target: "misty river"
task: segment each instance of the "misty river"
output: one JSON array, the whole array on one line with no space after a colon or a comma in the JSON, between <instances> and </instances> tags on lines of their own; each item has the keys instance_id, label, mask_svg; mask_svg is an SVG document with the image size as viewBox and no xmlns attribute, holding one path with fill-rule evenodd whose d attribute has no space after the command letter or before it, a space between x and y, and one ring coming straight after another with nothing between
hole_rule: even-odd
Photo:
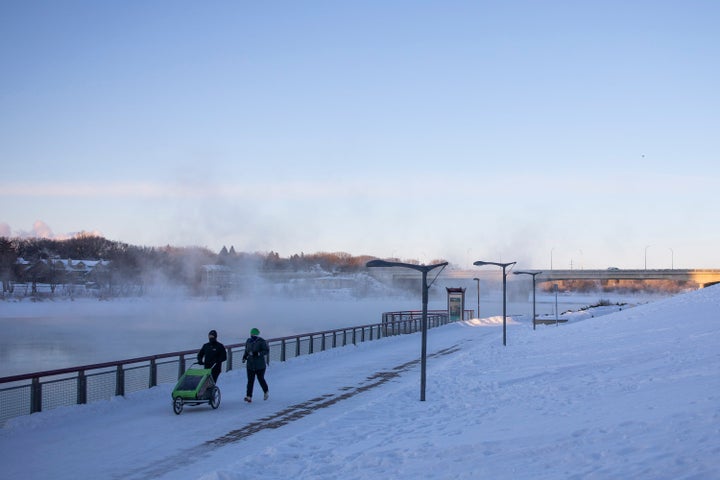
<instances>
[{"instance_id":1,"label":"misty river","mask_svg":"<svg viewBox=\"0 0 720 480\"><path fill-rule=\"evenodd\" d=\"M422 310L421 299L407 298L283 298L276 296L259 296L234 300L171 298L152 299L144 298L103 301L88 299L33 302L28 300L0 302L0 377L139 357L156 354L197 349L207 340L207 331L217 329L220 342L227 344L244 343L251 328L256 327L266 339L353 326L380 323L383 311ZM591 294L563 294L558 297L558 311L576 310L597 303L600 299L631 304L644 303L654 298L604 293ZM502 293L481 298L480 313L481 318L502 315ZM532 297L523 302L508 302L507 313L529 322L532 314ZM546 294L536 296L537 315L555 315L555 296ZM477 297L470 290L466 293L465 310L477 310ZM447 301L429 300L429 310L447 309Z\"/></svg>"}]
</instances>

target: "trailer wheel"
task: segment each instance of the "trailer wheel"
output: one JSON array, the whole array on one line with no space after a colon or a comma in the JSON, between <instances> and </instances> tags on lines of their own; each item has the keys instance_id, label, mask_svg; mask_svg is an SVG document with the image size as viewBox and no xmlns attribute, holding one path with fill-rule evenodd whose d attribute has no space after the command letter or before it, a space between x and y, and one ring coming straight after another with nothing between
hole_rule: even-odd
<instances>
[{"instance_id":1,"label":"trailer wheel","mask_svg":"<svg viewBox=\"0 0 720 480\"><path fill-rule=\"evenodd\" d=\"M221 400L221 395L220 391L218 387L213 387L212 389L209 403L213 409L217 409L219 407Z\"/></svg>"},{"instance_id":2,"label":"trailer wheel","mask_svg":"<svg viewBox=\"0 0 720 480\"><path fill-rule=\"evenodd\" d=\"M178 415L182 412L184 404L183 399L183 398L179 396L174 398L173 403L173 409L174 413Z\"/></svg>"}]
</instances>

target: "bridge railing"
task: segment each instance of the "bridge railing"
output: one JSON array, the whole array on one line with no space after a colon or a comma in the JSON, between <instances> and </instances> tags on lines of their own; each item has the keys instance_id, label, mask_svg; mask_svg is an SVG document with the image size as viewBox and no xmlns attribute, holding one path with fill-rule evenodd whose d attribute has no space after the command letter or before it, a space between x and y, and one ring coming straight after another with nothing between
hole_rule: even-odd
<instances>
[{"instance_id":1,"label":"bridge railing","mask_svg":"<svg viewBox=\"0 0 720 480\"><path fill-rule=\"evenodd\" d=\"M174 352L110 362L12 376L0 378L0 427L12 418L59 407L110 399L114 396L121 396L166 383L174 383L196 359L198 349ZM383 312L383 321L378 323L269 339L270 351L269 361L284 361L299 356L396 335L415 333L422 329L421 316L414 312ZM244 352L245 343L226 345L228 357L223 370L229 371L242 365L239 360ZM428 329L449 323L447 311L428 311ZM469 319L467 310L464 317Z\"/></svg>"}]
</instances>

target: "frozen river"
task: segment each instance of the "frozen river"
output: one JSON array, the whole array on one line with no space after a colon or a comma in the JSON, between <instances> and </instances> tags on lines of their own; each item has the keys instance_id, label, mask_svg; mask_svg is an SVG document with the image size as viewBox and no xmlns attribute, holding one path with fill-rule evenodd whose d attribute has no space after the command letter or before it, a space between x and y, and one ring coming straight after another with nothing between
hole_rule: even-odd
<instances>
[{"instance_id":1,"label":"frozen river","mask_svg":"<svg viewBox=\"0 0 720 480\"><path fill-rule=\"evenodd\" d=\"M0 302L0 377L119 360L175 351L198 349L206 340L208 331L213 328L219 332L219 340L225 344L240 343L246 339L251 328L258 327L265 338L274 338L309 332L380 322L382 311L421 310L421 299L402 298L332 299L314 298L310 299L270 297L257 297L233 301L182 299L121 299L102 301L89 299L36 302ZM660 297L599 294L563 295L558 297L558 311L574 310L596 303L601 299L632 304L643 303ZM502 315L502 295L496 294L481 299L480 317ZM526 301L508 303L507 315L522 315L529 320L532 312L531 298ZM555 296L537 296L537 315L554 314ZM465 309L477 310L476 297L467 292ZM447 309L446 301L430 301L428 309Z\"/></svg>"}]
</instances>

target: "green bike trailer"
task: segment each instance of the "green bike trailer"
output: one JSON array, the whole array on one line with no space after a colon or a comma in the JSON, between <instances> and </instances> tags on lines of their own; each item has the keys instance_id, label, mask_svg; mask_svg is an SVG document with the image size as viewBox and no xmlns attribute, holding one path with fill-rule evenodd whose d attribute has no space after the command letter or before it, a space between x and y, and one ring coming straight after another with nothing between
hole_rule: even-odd
<instances>
[{"instance_id":1,"label":"green bike trailer","mask_svg":"<svg viewBox=\"0 0 720 480\"><path fill-rule=\"evenodd\" d=\"M180 378L172 392L173 408L174 413L179 415L182 412L184 405L198 405L207 403L214 409L218 408L220 404L221 398L220 390L215 384L212 377L210 368L204 368L197 364L192 364Z\"/></svg>"}]
</instances>

